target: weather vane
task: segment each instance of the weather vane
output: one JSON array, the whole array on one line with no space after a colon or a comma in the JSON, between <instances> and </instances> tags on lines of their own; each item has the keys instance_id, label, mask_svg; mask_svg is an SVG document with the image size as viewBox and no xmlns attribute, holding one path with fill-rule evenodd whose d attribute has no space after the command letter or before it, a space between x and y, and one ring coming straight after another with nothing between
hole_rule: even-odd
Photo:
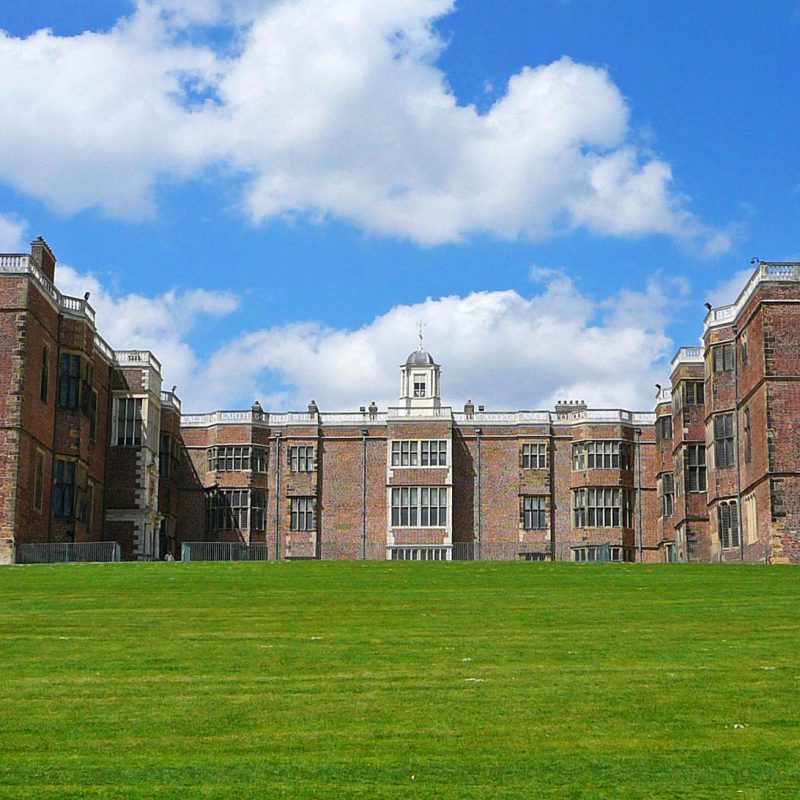
<instances>
[{"instance_id":1,"label":"weather vane","mask_svg":"<svg viewBox=\"0 0 800 800\"><path fill-rule=\"evenodd\" d=\"M417 324L419 331L419 350L422 351L423 349L423 330L426 324L421 321L420 320Z\"/></svg>"}]
</instances>

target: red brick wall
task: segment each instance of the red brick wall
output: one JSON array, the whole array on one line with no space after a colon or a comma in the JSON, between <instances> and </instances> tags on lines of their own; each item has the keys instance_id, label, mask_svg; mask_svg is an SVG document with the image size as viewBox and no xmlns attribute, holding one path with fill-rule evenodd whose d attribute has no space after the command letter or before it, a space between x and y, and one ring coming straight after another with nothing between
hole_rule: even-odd
<instances>
[{"instance_id":1,"label":"red brick wall","mask_svg":"<svg viewBox=\"0 0 800 800\"><path fill-rule=\"evenodd\" d=\"M795 474L773 479L770 489L772 508L772 560L776 563L800 564L800 476Z\"/></svg>"},{"instance_id":2,"label":"red brick wall","mask_svg":"<svg viewBox=\"0 0 800 800\"><path fill-rule=\"evenodd\" d=\"M800 374L800 311L796 303L799 288L793 283L761 283L732 324L708 329L704 338L707 348L727 340L735 341L736 372L710 373L707 402L708 424L712 424L714 412L725 412L738 404L739 437L736 466L710 469L709 500L711 507L712 550L719 552L719 539L716 530L716 499L741 497L740 512L744 540L743 551L736 548L719 554L726 559L735 559L762 560L769 557L779 560L796 560L794 540L800 520L793 512L794 496L791 489L800 472L800 434L795 423L800 413L800 392L797 381ZM755 496L757 531L746 530L747 511L744 497ZM750 415L750 460L745 459L745 410ZM746 341L746 360L743 346Z\"/></svg>"},{"instance_id":3,"label":"red brick wall","mask_svg":"<svg viewBox=\"0 0 800 800\"><path fill-rule=\"evenodd\" d=\"M315 549L314 535L290 531L291 497L317 497L318 552L325 557L360 557L362 521L362 439L360 427L329 426L317 433L316 427L298 426L281 429L280 456L276 456L276 433L261 425L222 424L205 428L187 428L181 433L188 448L185 469L181 474L179 537L196 539L203 522L201 485L239 487L266 486L268 503L265 540L274 551L276 509L279 515L279 543L281 556L308 555ZM549 553L554 530L561 557L570 557L573 545L611 543L635 547L638 514L635 508L631 527L625 530L612 528L572 530L571 485L627 486L635 503L636 470L599 470L574 474L572 470L572 438L624 440L635 450L634 434L631 425L559 425L558 436L552 437L549 427L483 426L481 436L481 536L484 558L513 558L526 551ZM453 430L450 422L406 421L370 427L367 443L367 557L385 558L389 525L388 492L392 486L451 485L453 542L462 543L477 542L478 498L477 494L478 438L472 425ZM266 442L271 433L267 476L253 477L246 473L206 473L206 447L221 443ZM652 425L642 427L642 514L644 546L648 552L659 545L658 500L654 487L659 463ZM452 435L450 468L390 468L389 442L393 439L449 439ZM548 529L525 531L521 516L522 496L544 494L550 515ZM444 542L442 529L393 528L392 533L395 545ZM298 444L317 447L316 470L306 473L291 473L287 449ZM544 442L550 449L547 469L523 469L521 455L524 442ZM276 465L280 466L280 484L276 493ZM228 534L208 534L215 539Z\"/></svg>"},{"instance_id":4,"label":"red brick wall","mask_svg":"<svg viewBox=\"0 0 800 800\"><path fill-rule=\"evenodd\" d=\"M520 512L519 485L519 443L514 433L495 426L483 428L480 440L480 516L481 554L484 559L499 558L510 549L517 549L519 542Z\"/></svg>"},{"instance_id":5,"label":"red brick wall","mask_svg":"<svg viewBox=\"0 0 800 800\"><path fill-rule=\"evenodd\" d=\"M476 518L475 511L477 500L476 486L477 464L477 446L473 429L460 430L456 428L453 432L452 445L453 481L453 543L473 543L476 539Z\"/></svg>"},{"instance_id":6,"label":"red brick wall","mask_svg":"<svg viewBox=\"0 0 800 800\"><path fill-rule=\"evenodd\" d=\"M711 541L708 523L707 491L686 491L686 476L684 468L686 448L690 445L700 445L705 448L706 434L705 419L709 393L704 364L685 363L679 365L672 376L673 437L673 464L675 480L675 511L673 522L676 533L676 540L682 560L703 561L710 559ZM704 383L706 405L686 404L683 399L684 381L699 381ZM707 457L706 477L708 485L713 479L713 474Z\"/></svg>"},{"instance_id":7,"label":"red brick wall","mask_svg":"<svg viewBox=\"0 0 800 800\"><path fill-rule=\"evenodd\" d=\"M120 543L121 556L122 560L131 560L135 558L134 551L134 535L135 537L134 523L129 521L107 521L105 525L106 531L106 540L113 541Z\"/></svg>"},{"instance_id":8,"label":"red brick wall","mask_svg":"<svg viewBox=\"0 0 800 800\"><path fill-rule=\"evenodd\" d=\"M103 535L103 488L105 473L107 434L107 396L108 366L94 349L94 330L86 319L60 317L49 297L45 295L35 280L27 276L1 276L0 281L0 335L6 343L13 334L9 326L13 319L19 345L15 349L19 361L4 359L0 367L0 422L21 426L21 431L13 439L20 442L19 459L13 471L14 488L6 497L16 494L16 538L19 543L95 539ZM97 441L89 441L89 418L80 412L57 408L59 356L63 349L82 355L94 363L93 388L98 391ZM51 505L54 462L54 453L76 459L94 485L94 499L89 520L51 519ZM42 495L43 507L40 512L34 509L34 476L37 450L44 453L45 468ZM42 401L42 351L48 347L47 399ZM51 253L41 244L40 254L54 268ZM4 447L3 461L10 464L16 458ZM9 400L16 405L15 411L9 405Z\"/></svg>"},{"instance_id":9,"label":"red brick wall","mask_svg":"<svg viewBox=\"0 0 800 800\"><path fill-rule=\"evenodd\" d=\"M320 530L321 553L326 557L360 558L362 550L361 544L363 497L363 440L358 430L350 429L340 430L332 429L324 436L320 466L322 477L317 507ZM387 443L385 430L375 426L369 432L366 448L366 557L382 559L386 557L386 491Z\"/></svg>"},{"instance_id":10,"label":"red brick wall","mask_svg":"<svg viewBox=\"0 0 800 800\"><path fill-rule=\"evenodd\" d=\"M14 536L17 526L16 510L17 502L17 478L21 445L18 427L21 413L21 394L24 365L24 339L25 313L27 281L25 277L1 276L0 281L0 337L6 349L5 356L0 362L0 431L2 435L2 459L0 463L0 564L11 559Z\"/></svg>"}]
</instances>

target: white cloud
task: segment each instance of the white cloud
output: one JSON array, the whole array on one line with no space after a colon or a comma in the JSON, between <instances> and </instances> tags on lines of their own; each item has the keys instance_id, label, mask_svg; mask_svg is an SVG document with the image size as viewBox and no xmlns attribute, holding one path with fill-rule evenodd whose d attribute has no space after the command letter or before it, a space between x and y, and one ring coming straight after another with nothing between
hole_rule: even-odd
<instances>
[{"instance_id":1,"label":"white cloud","mask_svg":"<svg viewBox=\"0 0 800 800\"><path fill-rule=\"evenodd\" d=\"M658 273L648 281L644 292L638 292L623 287L616 296L605 301L602 305L610 311L607 320L616 327L644 328L651 330L661 330L671 322L670 315L684 302L690 291L689 281L682 277L666 277ZM647 319L643 320L643 315L647 315Z\"/></svg>"},{"instance_id":2,"label":"white cloud","mask_svg":"<svg viewBox=\"0 0 800 800\"><path fill-rule=\"evenodd\" d=\"M628 147L624 147L600 159L589 171L591 189L575 200L572 207L573 219L598 233L617 235L634 235L646 231L670 235L706 256L716 256L730 249L733 237L730 231L718 230L703 224L685 208L685 199L669 191L672 174L671 167L663 161L653 160L641 165L635 151Z\"/></svg>"},{"instance_id":3,"label":"white cloud","mask_svg":"<svg viewBox=\"0 0 800 800\"><path fill-rule=\"evenodd\" d=\"M754 265L737 271L728 279L724 281L709 293L707 301L714 307L718 307L734 303L750 278L755 268Z\"/></svg>"},{"instance_id":4,"label":"white cloud","mask_svg":"<svg viewBox=\"0 0 800 800\"><path fill-rule=\"evenodd\" d=\"M0 252L8 252L17 253L26 251L26 243L24 240L27 224L24 220L14 214L8 214L0 213Z\"/></svg>"},{"instance_id":5,"label":"white cloud","mask_svg":"<svg viewBox=\"0 0 800 800\"><path fill-rule=\"evenodd\" d=\"M207 49L168 41L163 24L153 9L145 9L106 33L87 32L75 37L59 37L44 29L22 40L0 32L0 73L7 78L0 83L0 99L13 123L0 128L0 177L18 189L45 199L62 212L73 212L96 205L112 216L139 217L153 213L153 187L158 176L186 177L198 171L213 146L212 130L208 124L209 110L204 107L185 108L187 80L200 89L212 78L215 59Z\"/></svg>"},{"instance_id":6,"label":"white cloud","mask_svg":"<svg viewBox=\"0 0 800 800\"><path fill-rule=\"evenodd\" d=\"M57 271L57 283L61 291L68 295L82 297L86 291L90 292L89 302L96 311L98 331L114 349L151 349L162 364L165 387L178 383L185 397L202 396L204 391L201 360L187 338L203 316L221 317L232 313L238 306L239 300L230 293L209 291L198 289L182 292L169 291L156 297L147 297L134 294L115 296L105 288L94 275L82 275L67 265L59 264Z\"/></svg>"},{"instance_id":7,"label":"white cloud","mask_svg":"<svg viewBox=\"0 0 800 800\"><path fill-rule=\"evenodd\" d=\"M458 241L480 230L504 238L548 236L559 230L583 227L606 236L669 235L708 255L726 250L730 235L703 224L688 209L688 201L673 190L670 164L643 154L630 142L627 103L606 70L566 59L518 72L486 112L459 104L436 60L443 46L432 25L454 9L454 0L198 0L140 0L133 14L109 31L62 38L44 30L22 39L0 34L0 73L15 77L0 84L0 102L13 112L15 124L0 129L0 178L21 190L43 198L67 213L97 205L112 215L134 217L154 212L154 190L159 181L180 181L218 166L245 178L243 209L255 221L289 213L337 216L373 233L403 237L426 244Z\"/></svg>"},{"instance_id":8,"label":"white cloud","mask_svg":"<svg viewBox=\"0 0 800 800\"><path fill-rule=\"evenodd\" d=\"M257 398L267 410L300 409L313 397L322 410L352 410L375 400L384 408L398 400L399 365L416 345L416 321L425 320L426 344L443 367L443 400L458 407L468 398L494 409L550 409L558 398L584 399L593 406L650 409L653 383L663 379L663 361L673 347L664 330L667 311L684 292L684 286L653 279L643 292L626 291L598 302L586 297L561 271L538 269L539 289L526 297L514 291L476 292L463 297L454 295L393 308L358 330L336 330L312 321L254 330L201 355L188 341L188 334L204 314L229 315L238 305L235 296L198 290L149 298L133 295L114 297L96 279L59 266L59 283L65 292L79 296L89 288L101 332L115 348L151 348L164 366L164 385L177 384L186 411L249 406Z\"/></svg>"}]
</instances>

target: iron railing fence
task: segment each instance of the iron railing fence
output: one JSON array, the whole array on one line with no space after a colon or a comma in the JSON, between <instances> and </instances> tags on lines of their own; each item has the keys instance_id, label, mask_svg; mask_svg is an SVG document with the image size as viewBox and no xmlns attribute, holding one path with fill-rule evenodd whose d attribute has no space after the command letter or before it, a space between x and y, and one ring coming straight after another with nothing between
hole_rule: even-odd
<instances>
[{"instance_id":1,"label":"iron railing fence","mask_svg":"<svg viewBox=\"0 0 800 800\"><path fill-rule=\"evenodd\" d=\"M588 542L582 539L568 540L561 539L554 544L547 542L520 544L512 542L457 542L452 545L452 560L509 561L546 561L587 562L634 561L637 557L634 547L606 542Z\"/></svg>"},{"instance_id":2,"label":"iron railing fence","mask_svg":"<svg viewBox=\"0 0 800 800\"><path fill-rule=\"evenodd\" d=\"M550 542L525 543L484 541L480 542L455 542L451 545L432 543L420 544L406 543L389 546L380 541L366 541L354 538L346 541L313 543L281 542L278 560L303 560L310 559L333 560L385 560L389 557L406 560L503 561L527 561L534 562L553 561L600 563L616 561L636 561L638 557L635 547L606 542L588 542L582 539L557 541L554 548ZM274 545L236 542L187 542L182 544L181 561L258 561L275 560ZM447 551L447 557L422 557L421 550ZM395 550L415 551L398 555Z\"/></svg>"},{"instance_id":3,"label":"iron railing fence","mask_svg":"<svg viewBox=\"0 0 800 800\"><path fill-rule=\"evenodd\" d=\"M518 560L541 561L551 561L551 552L549 543L543 543L539 545L522 545L511 542L498 543L494 542L455 542L452 547L452 559L462 561L466 560L473 561L513 561Z\"/></svg>"},{"instance_id":4,"label":"iron railing fence","mask_svg":"<svg viewBox=\"0 0 800 800\"><path fill-rule=\"evenodd\" d=\"M269 549L267 544L246 544L238 542L183 542L181 549L181 561L264 561L269 560Z\"/></svg>"},{"instance_id":5,"label":"iron railing fence","mask_svg":"<svg viewBox=\"0 0 800 800\"><path fill-rule=\"evenodd\" d=\"M120 544L115 542L83 542L79 543L36 543L16 544L14 561L18 564L117 562L121 560ZM439 550L447 545L431 543L420 545L406 543L389 548L382 542L354 540L322 543L317 546L295 543L279 552L279 560L321 559L326 560L386 560L392 549L404 548L420 550L424 548ZM454 542L449 551L449 558L455 561L552 561L553 551L550 543L520 544L509 542ZM184 542L181 549L181 561L264 561L275 559L274 549L263 543L246 544L242 542ZM589 562L630 561L639 560L635 548L614 543L588 543L584 540L559 540L555 546L555 560ZM677 554L671 559L665 556L663 560L679 560ZM769 563L769 552L761 558Z\"/></svg>"},{"instance_id":6,"label":"iron railing fence","mask_svg":"<svg viewBox=\"0 0 800 800\"><path fill-rule=\"evenodd\" d=\"M120 544L115 542L83 542L79 543L21 543L16 545L15 552L15 560L17 564L77 563L112 562L119 562L121 559Z\"/></svg>"}]
</instances>

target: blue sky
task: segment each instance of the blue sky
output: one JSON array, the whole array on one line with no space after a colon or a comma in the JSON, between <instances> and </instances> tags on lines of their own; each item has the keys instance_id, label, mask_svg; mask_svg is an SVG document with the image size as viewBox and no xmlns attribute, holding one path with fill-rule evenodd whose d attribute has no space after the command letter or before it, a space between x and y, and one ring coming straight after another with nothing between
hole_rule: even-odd
<instances>
[{"instance_id":1,"label":"blue sky","mask_svg":"<svg viewBox=\"0 0 800 800\"><path fill-rule=\"evenodd\" d=\"M189 410L246 406L256 398L272 409L302 407L312 396L325 411L396 398L398 364L416 344L416 321L426 322L426 345L444 366L444 399L456 405L469 398L495 408L543 408L560 398L586 399L592 406L652 407L653 382L666 382L667 362L677 346L698 341L704 301L732 301L753 256L772 261L800 257L795 231L800 201L795 47L800 25L800 4L510 0L500 4L463 0L160 0L0 3L0 99L7 114L0 135L0 250L20 250L35 234L47 237L62 266L57 283L69 294L91 290L101 331L114 347L151 347Z\"/></svg>"}]
</instances>

